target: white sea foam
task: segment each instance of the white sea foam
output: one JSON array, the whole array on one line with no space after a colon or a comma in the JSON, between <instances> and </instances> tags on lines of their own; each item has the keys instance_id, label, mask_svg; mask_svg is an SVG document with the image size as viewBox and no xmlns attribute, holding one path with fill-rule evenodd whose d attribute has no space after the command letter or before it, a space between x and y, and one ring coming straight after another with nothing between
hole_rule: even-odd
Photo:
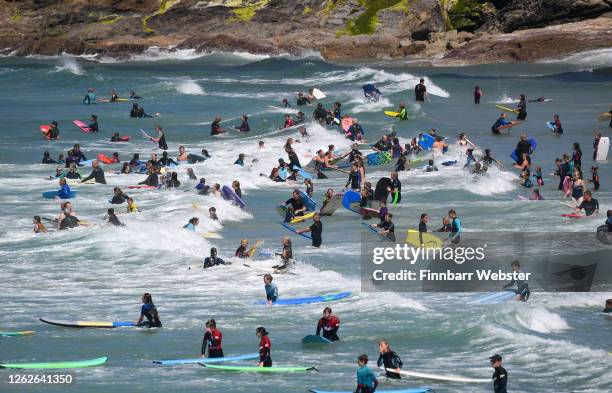
<instances>
[{"instance_id":1,"label":"white sea foam","mask_svg":"<svg viewBox=\"0 0 612 393\"><path fill-rule=\"evenodd\" d=\"M64 56L59 59L59 63L52 72L59 72L66 71L71 73L75 75L84 75L85 71L84 70L75 58L71 57Z\"/></svg>"}]
</instances>

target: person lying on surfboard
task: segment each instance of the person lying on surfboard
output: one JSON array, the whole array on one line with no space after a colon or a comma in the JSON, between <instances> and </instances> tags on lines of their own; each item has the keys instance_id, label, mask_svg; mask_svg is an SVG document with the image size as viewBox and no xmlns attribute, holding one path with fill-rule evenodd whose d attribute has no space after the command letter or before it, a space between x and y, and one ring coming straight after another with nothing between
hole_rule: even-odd
<instances>
[{"instance_id":1,"label":"person lying on surfboard","mask_svg":"<svg viewBox=\"0 0 612 393\"><path fill-rule=\"evenodd\" d=\"M337 333L339 329L340 325L340 320L337 316L333 315L331 307L325 307L323 311L323 317L319 319L316 329L316 335L319 336L323 333L322 336L328 340L333 341L338 341L340 340Z\"/></svg>"}]
</instances>

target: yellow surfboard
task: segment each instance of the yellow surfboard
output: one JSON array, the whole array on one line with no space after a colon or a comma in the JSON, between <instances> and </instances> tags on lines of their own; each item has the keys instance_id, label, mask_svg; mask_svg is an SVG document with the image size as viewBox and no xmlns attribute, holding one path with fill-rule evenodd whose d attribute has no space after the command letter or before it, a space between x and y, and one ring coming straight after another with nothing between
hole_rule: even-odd
<instances>
[{"instance_id":1,"label":"yellow surfboard","mask_svg":"<svg viewBox=\"0 0 612 393\"><path fill-rule=\"evenodd\" d=\"M518 110L510 108L500 105L496 105L496 109L497 108L505 112L513 113L518 114L519 112Z\"/></svg>"},{"instance_id":2,"label":"yellow surfboard","mask_svg":"<svg viewBox=\"0 0 612 393\"><path fill-rule=\"evenodd\" d=\"M297 216L292 219L290 223L292 224L301 222L313 217L316 212L309 212L311 213L307 213L302 216Z\"/></svg>"},{"instance_id":3,"label":"yellow surfboard","mask_svg":"<svg viewBox=\"0 0 612 393\"><path fill-rule=\"evenodd\" d=\"M603 113L596 119L601 122L609 121L612 116L612 114L609 112L604 112L606 113Z\"/></svg>"},{"instance_id":4,"label":"yellow surfboard","mask_svg":"<svg viewBox=\"0 0 612 393\"><path fill-rule=\"evenodd\" d=\"M384 114L388 116L394 117L398 117L400 113L395 111L384 111Z\"/></svg>"},{"instance_id":5,"label":"yellow surfboard","mask_svg":"<svg viewBox=\"0 0 612 393\"><path fill-rule=\"evenodd\" d=\"M443 245L443 241L436 236L430 233L423 233L423 245L420 244L419 230L409 229L408 228L406 237L405 242L417 247L434 248L441 248Z\"/></svg>"},{"instance_id":6,"label":"yellow surfboard","mask_svg":"<svg viewBox=\"0 0 612 393\"><path fill-rule=\"evenodd\" d=\"M249 254L249 258L252 258L257 250L264 242L263 240L257 240L255 244L250 250Z\"/></svg>"}]
</instances>

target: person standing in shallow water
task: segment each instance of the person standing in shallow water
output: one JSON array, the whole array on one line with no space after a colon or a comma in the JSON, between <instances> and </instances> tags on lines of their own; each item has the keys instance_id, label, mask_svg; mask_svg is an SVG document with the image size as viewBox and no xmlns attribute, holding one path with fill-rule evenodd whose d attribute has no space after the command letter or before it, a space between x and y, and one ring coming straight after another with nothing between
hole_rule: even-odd
<instances>
[{"instance_id":1,"label":"person standing in shallow water","mask_svg":"<svg viewBox=\"0 0 612 393\"><path fill-rule=\"evenodd\" d=\"M474 93L474 104L478 105L480 102L481 98L484 94L480 88L479 86L475 86Z\"/></svg>"}]
</instances>

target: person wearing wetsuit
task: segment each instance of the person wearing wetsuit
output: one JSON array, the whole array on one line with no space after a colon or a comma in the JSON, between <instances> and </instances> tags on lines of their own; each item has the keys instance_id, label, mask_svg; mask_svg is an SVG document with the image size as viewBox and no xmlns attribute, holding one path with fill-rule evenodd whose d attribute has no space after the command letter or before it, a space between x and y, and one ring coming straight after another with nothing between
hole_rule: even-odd
<instances>
[{"instance_id":1,"label":"person wearing wetsuit","mask_svg":"<svg viewBox=\"0 0 612 393\"><path fill-rule=\"evenodd\" d=\"M378 101L379 98L382 94L380 90L375 87L375 85L371 84L367 84L362 86L363 91L365 99L369 99L374 101Z\"/></svg>"},{"instance_id":2,"label":"person wearing wetsuit","mask_svg":"<svg viewBox=\"0 0 612 393\"><path fill-rule=\"evenodd\" d=\"M158 311L152 300L152 295L149 293L144 293L142 299L143 306L142 304L140 316L136 324L138 326L145 326L150 328L155 327L162 327L162 324L160 320ZM148 320L143 322L144 318Z\"/></svg>"},{"instance_id":3,"label":"person wearing wetsuit","mask_svg":"<svg viewBox=\"0 0 612 393\"><path fill-rule=\"evenodd\" d=\"M490 360L491 367L494 368L494 372L492 376L493 385L494 393L507 393L507 386L508 374L504 367L502 367L502 358L499 354L495 354L489 358Z\"/></svg>"},{"instance_id":4,"label":"person wearing wetsuit","mask_svg":"<svg viewBox=\"0 0 612 393\"><path fill-rule=\"evenodd\" d=\"M138 183L138 185L145 185L149 186L158 187L159 185L159 179L157 174L151 166L148 171L148 177L143 181Z\"/></svg>"},{"instance_id":5,"label":"person wearing wetsuit","mask_svg":"<svg viewBox=\"0 0 612 393\"><path fill-rule=\"evenodd\" d=\"M591 171L592 177L591 181L593 185L594 190L599 190L600 184L599 176L598 171L598 167L591 167Z\"/></svg>"},{"instance_id":6,"label":"person wearing wetsuit","mask_svg":"<svg viewBox=\"0 0 612 393\"><path fill-rule=\"evenodd\" d=\"M57 164L57 162L51 158L50 153L47 151L46 150L43 154L42 164Z\"/></svg>"},{"instance_id":7,"label":"person wearing wetsuit","mask_svg":"<svg viewBox=\"0 0 612 393\"><path fill-rule=\"evenodd\" d=\"M520 100L517 106L517 109L519 112L516 119L522 121L526 120L527 114L527 104L526 99L524 94L520 94Z\"/></svg>"},{"instance_id":8,"label":"person wearing wetsuit","mask_svg":"<svg viewBox=\"0 0 612 393\"><path fill-rule=\"evenodd\" d=\"M448 213L448 217L450 218L450 236L452 244L458 244L460 241L460 236L462 229L461 222L457 215L455 210L451 209Z\"/></svg>"},{"instance_id":9,"label":"person wearing wetsuit","mask_svg":"<svg viewBox=\"0 0 612 393\"><path fill-rule=\"evenodd\" d=\"M277 284L272 283L273 279L272 275L270 274L265 274L263 277L264 284L264 288L266 293L266 299L268 304L273 304L271 303L277 302L276 301L278 297L278 289L276 285Z\"/></svg>"},{"instance_id":10,"label":"person wearing wetsuit","mask_svg":"<svg viewBox=\"0 0 612 393\"><path fill-rule=\"evenodd\" d=\"M72 150L72 154L73 158L76 162L78 165L81 161L85 161L87 160L84 154L80 149L80 145L79 144L75 144ZM68 167L68 160L66 163Z\"/></svg>"},{"instance_id":11,"label":"person wearing wetsuit","mask_svg":"<svg viewBox=\"0 0 612 393\"><path fill-rule=\"evenodd\" d=\"M222 332L216 328L216 322L214 319L210 319L205 324L206 328L202 343L201 352L203 358L207 353L209 358L223 358L224 354L222 348Z\"/></svg>"},{"instance_id":12,"label":"person wearing wetsuit","mask_svg":"<svg viewBox=\"0 0 612 393\"><path fill-rule=\"evenodd\" d=\"M151 140L158 143L158 148L164 150L164 151L168 149L168 146L166 141L165 134L161 126L157 125L155 126L156 130L158 134L158 138L151 138Z\"/></svg>"},{"instance_id":13,"label":"person wearing wetsuit","mask_svg":"<svg viewBox=\"0 0 612 393\"><path fill-rule=\"evenodd\" d=\"M394 242L396 241L396 239L394 231L394 224L392 220L393 215L391 213L387 213L383 222L380 223L375 225L373 225L381 229L380 234L385 236L390 240Z\"/></svg>"},{"instance_id":14,"label":"person wearing wetsuit","mask_svg":"<svg viewBox=\"0 0 612 393\"><path fill-rule=\"evenodd\" d=\"M330 307L326 307L323 311L323 317L319 319L316 330L316 335L320 336L322 331L322 336L327 339L331 341L339 341L338 332L340 324L340 319L332 314L332 310Z\"/></svg>"},{"instance_id":15,"label":"person wearing wetsuit","mask_svg":"<svg viewBox=\"0 0 612 393\"><path fill-rule=\"evenodd\" d=\"M109 208L107 211L108 223L109 223L115 226L125 226L125 224L121 223L116 215L114 210L113 208Z\"/></svg>"},{"instance_id":16,"label":"person wearing wetsuit","mask_svg":"<svg viewBox=\"0 0 612 393\"><path fill-rule=\"evenodd\" d=\"M574 167L579 170L581 169L582 159L582 152L579 143L575 142L574 144L573 142L573 147L572 160L574 164Z\"/></svg>"},{"instance_id":17,"label":"person wearing wetsuit","mask_svg":"<svg viewBox=\"0 0 612 393\"><path fill-rule=\"evenodd\" d=\"M508 120L507 119L507 114L505 113L501 113L499 118L496 121L491 127L493 134L500 134L500 127L512 124L512 122Z\"/></svg>"},{"instance_id":18,"label":"person wearing wetsuit","mask_svg":"<svg viewBox=\"0 0 612 393\"><path fill-rule=\"evenodd\" d=\"M68 179L80 179L82 178L80 173L77 170L77 168L75 164L74 163L70 165L70 168L68 172L65 177Z\"/></svg>"},{"instance_id":19,"label":"person wearing wetsuit","mask_svg":"<svg viewBox=\"0 0 612 393\"><path fill-rule=\"evenodd\" d=\"M248 116L245 114L243 114L242 117L242 122L240 126L235 126L234 128L239 131L242 132L248 132L250 131L250 127L248 121Z\"/></svg>"},{"instance_id":20,"label":"person wearing wetsuit","mask_svg":"<svg viewBox=\"0 0 612 393\"><path fill-rule=\"evenodd\" d=\"M97 116L92 114L90 119L90 123L86 126L88 127L90 132L99 132L99 127L97 119Z\"/></svg>"},{"instance_id":21,"label":"person wearing wetsuit","mask_svg":"<svg viewBox=\"0 0 612 393\"><path fill-rule=\"evenodd\" d=\"M392 179L388 177L383 177L379 179L376 185L373 197L374 200L381 201L387 201L390 190L393 189L393 185L394 183Z\"/></svg>"},{"instance_id":22,"label":"person wearing wetsuit","mask_svg":"<svg viewBox=\"0 0 612 393\"><path fill-rule=\"evenodd\" d=\"M515 149L518 160L517 161L517 165L521 165L524 159L524 154L528 154L527 155L531 154L532 150L532 145L525 134L522 134L518 143L517 144L516 149Z\"/></svg>"},{"instance_id":23,"label":"person wearing wetsuit","mask_svg":"<svg viewBox=\"0 0 612 393\"><path fill-rule=\"evenodd\" d=\"M349 176L344 188L347 189L350 183L350 189L353 190L359 190L360 188L360 174L359 169L356 163L353 163L349 172Z\"/></svg>"},{"instance_id":24,"label":"person wearing wetsuit","mask_svg":"<svg viewBox=\"0 0 612 393\"><path fill-rule=\"evenodd\" d=\"M313 218L313 222L310 227L301 229L296 231L299 234L309 232L311 233L312 242L312 246L317 248L321 246L322 242L322 236L323 226L320 217L320 213L315 213L312 218Z\"/></svg>"},{"instance_id":25,"label":"person wearing wetsuit","mask_svg":"<svg viewBox=\"0 0 612 393\"><path fill-rule=\"evenodd\" d=\"M608 314L612 313L612 299L607 299L605 305L605 307L602 312L604 313L608 313Z\"/></svg>"},{"instance_id":26,"label":"person wearing wetsuit","mask_svg":"<svg viewBox=\"0 0 612 393\"><path fill-rule=\"evenodd\" d=\"M210 135L214 135L213 136L222 134L227 132L227 130L223 129L222 129L220 124L222 119L220 116L215 116L215 118L211 125L211 131Z\"/></svg>"},{"instance_id":27,"label":"person wearing wetsuit","mask_svg":"<svg viewBox=\"0 0 612 393\"><path fill-rule=\"evenodd\" d=\"M94 89L90 88L87 91L87 93L82 102L84 103L82 104L95 104L96 102L96 96L94 93Z\"/></svg>"},{"instance_id":28,"label":"person wearing wetsuit","mask_svg":"<svg viewBox=\"0 0 612 393\"><path fill-rule=\"evenodd\" d=\"M501 288L505 290L508 289L512 289L515 291L517 300L525 302L527 301L530 295L530 291L528 283L525 281L517 279L517 280L513 279ZM514 273L522 273L520 266L520 261L513 261L511 264L511 268Z\"/></svg>"},{"instance_id":29,"label":"person wearing wetsuit","mask_svg":"<svg viewBox=\"0 0 612 393\"><path fill-rule=\"evenodd\" d=\"M59 230L63 230L72 228L76 227L80 225L80 221L73 213L71 208L69 207L65 207L63 213L63 217L59 223Z\"/></svg>"},{"instance_id":30,"label":"person wearing wetsuit","mask_svg":"<svg viewBox=\"0 0 612 393\"><path fill-rule=\"evenodd\" d=\"M55 140L59 139L59 134L60 130L59 130L57 121L52 121L50 125L50 127L47 133L47 137L51 140L51 139L55 139Z\"/></svg>"},{"instance_id":31,"label":"person wearing wetsuit","mask_svg":"<svg viewBox=\"0 0 612 393\"><path fill-rule=\"evenodd\" d=\"M399 372L403 365L402 361L398 354L391 350L389 343L385 340L381 340L379 343L379 357L377 361L378 367L384 368L386 372L386 377L392 379L401 379Z\"/></svg>"},{"instance_id":32,"label":"person wearing wetsuit","mask_svg":"<svg viewBox=\"0 0 612 393\"><path fill-rule=\"evenodd\" d=\"M367 366L368 360L368 356L365 354L363 354L358 357L358 365L359 367L356 374L357 376L357 387L354 393L374 393L378 385L378 381L376 376Z\"/></svg>"},{"instance_id":33,"label":"person wearing wetsuit","mask_svg":"<svg viewBox=\"0 0 612 393\"><path fill-rule=\"evenodd\" d=\"M341 124L342 115L341 108L341 103L337 101L334 103L333 110L333 116L337 124Z\"/></svg>"},{"instance_id":34,"label":"person wearing wetsuit","mask_svg":"<svg viewBox=\"0 0 612 393\"><path fill-rule=\"evenodd\" d=\"M595 135L593 143L593 153L592 160L595 161L597 156L599 144L602 136L603 135L599 132L598 131ZM611 126L609 127L612 127L612 119L611 122Z\"/></svg>"},{"instance_id":35,"label":"person wearing wetsuit","mask_svg":"<svg viewBox=\"0 0 612 393\"><path fill-rule=\"evenodd\" d=\"M554 114L553 119L552 126L553 124L553 133L555 133L559 135L563 134L563 128L561 123L560 118L558 114Z\"/></svg>"},{"instance_id":36,"label":"person wearing wetsuit","mask_svg":"<svg viewBox=\"0 0 612 393\"><path fill-rule=\"evenodd\" d=\"M226 265L225 261L217 256L217 249L213 247L210 251L210 256L205 258L203 268L208 268L219 265Z\"/></svg>"},{"instance_id":37,"label":"person wearing wetsuit","mask_svg":"<svg viewBox=\"0 0 612 393\"><path fill-rule=\"evenodd\" d=\"M313 112L313 117L317 122L321 123L325 122L325 121L327 117L327 111L323 108L323 104L322 103L318 103L316 108Z\"/></svg>"},{"instance_id":38,"label":"person wearing wetsuit","mask_svg":"<svg viewBox=\"0 0 612 393\"><path fill-rule=\"evenodd\" d=\"M576 209L576 214L583 210L586 216L590 216L594 214L599 212L599 205L598 200L592 197L591 191L585 191L584 193L583 200L580 205Z\"/></svg>"},{"instance_id":39,"label":"person wearing wetsuit","mask_svg":"<svg viewBox=\"0 0 612 393\"><path fill-rule=\"evenodd\" d=\"M287 209L287 213L285 217L285 222L291 222L292 217L303 216L307 209L301 196L298 190L293 190L292 197L285 201L284 205L290 207Z\"/></svg>"},{"instance_id":40,"label":"person wearing wetsuit","mask_svg":"<svg viewBox=\"0 0 612 393\"><path fill-rule=\"evenodd\" d=\"M391 150L392 144L387 135L383 135L381 139L375 144L372 147L373 150L377 152L386 152L390 150Z\"/></svg>"},{"instance_id":41,"label":"person wearing wetsuit","mask_svg":"<svg viewBox=\"0 0 612 393\"><path fill-rule=\"evenodd\" d=\"M298 106L301 106L310 104L310 102L306 96L301 92L298 94L297 102L296 102Z\"/></svg>"},{"instance_id":42,"label":"person wearing wetsuit","mask_svg":"<svg viewBox=\"0 0 612 393\"><path fill-rule=\"evenodd\" d=\"M174 165L178 165L178 163L168 156L167 150L162 153L162 157L158 162L158 164L165 167L166 166L168 166L172 164Z\"/></svg>"},{"instance_id":43,"label":"person wearing wetsuit","mask_svg":"<svg viewBox=\"0 0 612 393\"><path fill-rule=\"evenodd\" d=\"M396 203L400 203L402 198L401 191L401 182L399 179L398 173L396 172L392 172L391 175L391 180L392 180L389 192L391 193L393 203L396 204Z\"/></svg>"},{"instance_id":44,"label":"person wearing wetsuit","mask_svg":"<svg viewBox=\"0 0 612 393\"><path fill-rule=\"evenodd\" d=\"M95 182L99 184L106 184L104 172L100 166L97 160L92 161L92 171L89 176L86 177L81 180L81 183L85 182L91 179L95 179Z\"/></svg>"},{"instance_id":45,"label":"person wearing wetsuit","mask_svg":"<svg viewBox=\"0 0 612 393\"><path fill-rule=\"evenodd\" d=\"M359 124L357 119L353 119L351 126L350 126L346 132L346 137L350 139L352 141L361 141L363 137L365 134L363 129L361 125Z\"/></svg>"},{"instance_id":46,"label":"person wearing wetsuit","mask_svg":"<svg viewBox=\"0 0 612 393\"><path fill-rule=\"evenodd\" d=\"M416 85L414 89L415 93L415 100L418 101L424 102L425 101L425 97L428 96L427 90L426 88L424 79L420 79L419 83Z\"/></svg>"},{"instance_id":47,"label":"person wearing wetsuit","mask_svg":"<svg viewBox=\"0 0 612 393\"><path fill-rule=\"evenodd\" d=\"M272 367L271 348L271 342L268 336L268 331L263 327L258 327L256 330L256 337L260 338L259 351L259 360L258 367Z\"/></svg>"},{"instance_id":48,"label":"person wearing wetsuit","mask_svg":"<svg viewBox=\"0 0 612 393\"><path fill-rule=\"evenodd\" d=\"M113 189L114 194L112 198L110 203L113 204L122 204L126 202L129 196L123 193L123 191L118 187L114 187L114 191Z\"/></svg>"}]
</instances>

